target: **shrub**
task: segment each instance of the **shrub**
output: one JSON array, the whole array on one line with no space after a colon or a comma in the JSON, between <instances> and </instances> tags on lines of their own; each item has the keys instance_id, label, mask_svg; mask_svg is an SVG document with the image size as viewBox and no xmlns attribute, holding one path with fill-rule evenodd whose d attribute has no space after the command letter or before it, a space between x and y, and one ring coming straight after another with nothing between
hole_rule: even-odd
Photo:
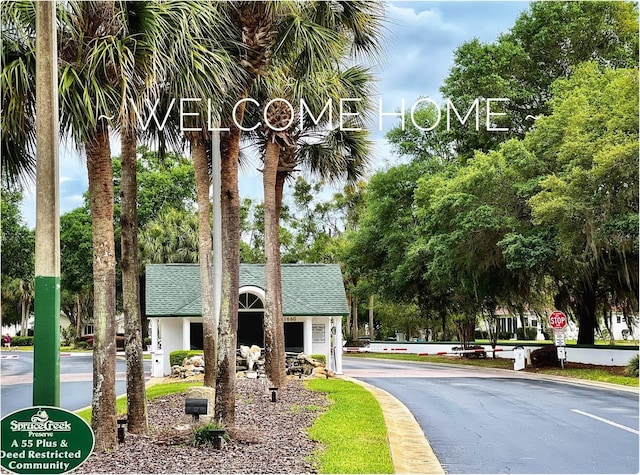
<instances>
[{"instance_id":1,"label":"shrub","mask_svg":"<svg viewBox=\"0 0 640 475\"><path fill-rule=\"evenodd\" d=\"M62 328L60 333L61 341L61 346L67 346L71 345L74 340L76 339L77 333L76 329L73 325L69 325L68 327Z\"/></svg>"},{"instance_id":2,"label":"shrub","mask_svg":"<svg viewBox=\"0 0 640 475\"><path fill-rule=\"evenodd\" d=\"M535 340L537 336L537 329L538 328L529 326L523 328L521 327L516 329L516 335L518 340Z\"/></svg>"},{"instance_id":3,"label":"shrub","mask_svg":"<svg viewBox=\"0 0 640 475\"><path fill-rule=\"evenodd\" d=\"M364 347L369 346L370 343L369 340L347 340L345 344L346 347Z\"/></svg>"},{"instance_id":4,"label":"shrub","mask_svg":"<svg viewBox=\"0 0 640 475\"><path fill-rule=\"evenodd\" d=\"M475 340L482 339L488 339L487 333L476 329L474 332L474 338Z\"/></svg>"},{"instance_id":5,"label":"shrub","mask_svg":"<svg viewBox=\"0 0 640 475\"><path fill-rule=\"evenodd\" d=\"M89 344L85 341L77 341L74 346L78 349L85 349L89 348Z\"/></svg>"},{"instance_id":6,"label":"shrub","mask_svg":"<svg viewBox=\"0 0 640 475\"><path fill-rule=\"evenodd\" d=\"M318 362L326 364L326 355L322 354L312 354L311 357L314 360Z\"/></svg>"},{"instance_id":7,"label":"shrub","mask_svg":"<svg viewBox=\"0 0 640 475\"><path fill-rule=\"evenodd\" d=\"M461 346L452 347L451 350L453 352L458 351L471 350L484 350L478 352L469 352L461 353L462 357L471 359L486 358L487 356L483 346L477 345L467 345L467 347L465 348Z\"/></svg>"},{"instance_id":8,"label":"shrub","mask_svg":"<svg viewBox=\"0 0 640 475\"><path fill-rule=\"evenodd\" d=\"M183 360L188 357L196 355L203 355L203 350L177 350L172 352L171 352L169 357L170 359L170 366L178 365L182 365Z\"/></svg>"},{"instance_id":9,"label":"shrub","mask_svg":"<svg viewBox=\"0 0 640 475\"><path fill-rule=\"evenodd\" d=\"M194 427L193 429L189 444L195 447L212 446L215 438L211 431L216 430L225 430L224 427L213 421ZM225 432L223 436L224 440L228 441L230 436Z\"/></svg>"},{"instance_id":10,"label":"shrub","mask_svg":"<svg viewBox=\"0 0 640 475\"><path fill-rule=\"evenodd\" d=\"M639 375L639 355L637 355L631 359L627 365L625 369L625 375L627 376L634 377L638 377Z\"/></svg>"},{"instance_id":11,"label":"shrub","mask_svg":"<svg viewBox=\"0 0 640 475\"><path fill-rule=\"evenodd\" d=\"M531 362L534 367L560 367L560 362L557 356L557 350L555 346L545 346L536 350L532 351L531 356Z\"/></svg>"},{"instance_id":12,"label":"shrub","mask_svg":"<svg viewBox=\"0 0 640 475\"><path fill-rule=\"evenodd\" d=\"M11 345L14 346L33 346L33 342L34 338L33 336L16 336L12 337Z\"/></svg>"},{"instance_id":13,"label":"shrub","mask_svg":"<svg viewBox=\"0 0 640 475\"><path fill-rule=\"evenodd\" d=\"M502 332L498 332L498 340L507 340L511 339L513 334L511 332L505 331L500 331Z\"/></svg>"},{"instance_id":14,"label":"shrub","mask_svg":"<svg viewBox=\"0 0 640 475\"><path fill-rule=\"evenodd\" d=\"M124 349L125 341L125 337L122 335L116 335L115 339L116 343L116 348L119 349ZM89 347L93 347L94 337L94 335L90 334L92 335L84 335L83 340L87 343Z\"/></svg>"}]
</instances>

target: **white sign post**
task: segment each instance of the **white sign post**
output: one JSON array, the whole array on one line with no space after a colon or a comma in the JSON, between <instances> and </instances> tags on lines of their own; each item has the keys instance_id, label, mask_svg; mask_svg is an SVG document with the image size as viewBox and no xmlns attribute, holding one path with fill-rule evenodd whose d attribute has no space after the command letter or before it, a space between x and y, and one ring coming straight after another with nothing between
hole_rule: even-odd
<instances>
[{"instance_id":1,"label":"white sign post","mask_svg":"<svg viewBox=\"0 0 640 475\"><path fill-rule=\"evenodd\" d=\"M557 348L557 356L561 363L561 368L564 369L564 361L566 358L564 329L566 327L567 321L565 314L560 311L553 311L549 318L549 322L554 332L554 344Z\"/></svg>"}]
</instances>

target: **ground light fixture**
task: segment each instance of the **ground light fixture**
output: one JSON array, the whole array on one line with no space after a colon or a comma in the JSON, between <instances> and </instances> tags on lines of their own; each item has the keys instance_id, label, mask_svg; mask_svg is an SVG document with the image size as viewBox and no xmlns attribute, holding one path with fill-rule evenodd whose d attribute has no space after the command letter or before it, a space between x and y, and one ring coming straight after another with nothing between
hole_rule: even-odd
<instances>
[{"instance_id":1,"label":"ground light fixture","mask_svg":"<svg viewBox=\"0 0 640 475\"><path fill-rule=\"evenodd\" d=\"M271 387L270 386L269 391L271 391L271 402L276 403L277 401L277 392L278 388L276 387Z\"/></svg>"},{"instance_id":2,"label":"ground light fixture","mask_svg":"<svg viewBox=\"0 0 640 475\"><path fill-rule=\"evenodd\" d=\"M123 418L121 419L117 419L117 423L118 427L117 430L118 442L122 444L125 440L125 426L128 422L128 418Z\"/></svg>"},{"instance_id":3,"label":"ground light fixture","mask_svg":"<svg viewBox=\"0 0 640 475\"><path fill-rule=\"evenodd\" d=\"M199 416L202 414L206 415L208 412L208 399L203 399L187 398L185 401L185 414L189 414L193 416L193 421L199 421Z\"/></svg>"},{"instance_id":4,"label":"ground light fixture","mask_svg":"<svg viewBox=\"0 0 640 475\"><path fill-rule=\"evenodd\" d=\"M207 430L212 437L211 440L212 440L212 444L215 449L221 449L223 444L225 434L227 430L223 429L212 428Z\"/></svg>"}]
</instances>

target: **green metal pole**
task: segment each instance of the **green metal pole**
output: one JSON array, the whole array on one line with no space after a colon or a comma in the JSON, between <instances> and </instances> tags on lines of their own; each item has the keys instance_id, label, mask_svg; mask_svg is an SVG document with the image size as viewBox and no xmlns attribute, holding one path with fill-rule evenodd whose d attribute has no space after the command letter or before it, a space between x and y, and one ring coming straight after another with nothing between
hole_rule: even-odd
<instances>
[{"instance_id":1,"label":"green metal pole","mask_svg":"<svg viewBox=\"0 0 640 475\"><path fill-rule=\"evenodd\" d=\"M60 273L59 208L59 175L58 146L59 142L57 76L56 0L36 1L36 104L37 126L36 205L35 292L33 405L59 406L60 400Z\"/></svg>"}]
</instances>

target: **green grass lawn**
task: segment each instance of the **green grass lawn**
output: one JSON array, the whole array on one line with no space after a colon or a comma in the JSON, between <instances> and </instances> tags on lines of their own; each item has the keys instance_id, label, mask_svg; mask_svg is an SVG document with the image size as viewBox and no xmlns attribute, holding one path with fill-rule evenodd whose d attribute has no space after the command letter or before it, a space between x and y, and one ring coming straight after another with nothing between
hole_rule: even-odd
<instances>
[{"instance_id":1,"label":"green grass lawn","mask_svg":"<svg viewBox=\"0 0 640 475\"><path fill-rule=\"evenodd\" d=\"M379 473L394 473L387 437L387 431L382 411L375 397L364 388L350 381L331 379L313 379L304 384L312 390L327 393L332 403L328 411L317 419L309 431L309 436L325 445L323 450L316 454L315 462L318 473L347 473L356 474Z\"/></svg>"},{"instance_id":2,"label":"green grass lawn","mask_svg":"<svg viewBox=\"0 0 640 475\"><path fill-rule=\"evenodd\" d=\"M634 387L638 387L639 383L639 378L613 374L607 371L600 369L564 368L566 369L546 369L539 371L540 373L567 377L617 384Z\"/></svg>"},{"instance_id":3,"label":"green grass lawn","mask_svg":"<svg viewBox=\"0 0 640 475\"><path fill-rule=\"evenodd\" d=\"M307 388L328 394L331 404L328 410L320 416L309 430L309 437L322 443L323 449L314 455L313 462L320 473L350 473L355 474L394 473L387 437L387 431L382 411L375 397L363 387L350 381L334 379L313 379L304 383ZM150 386L146 391L148 400L171 394L186 392L189 387L202 385L201 382L177 382ZM117 397L116 406L118 415L126 415L126 396ZM90 424L92 409L87 408L76 413ZM320 408L294 406L291 410L320 410Z\"/></svg>"},{"instance_id":4,"label":"green grass lawn","mask_svg":"<svg viewBox=\"0 0 640 475\"><path fill-rule=\"evenodd\" d=\"M511 359L499 358L472 359L459 357L431 356L420 356L416 354L361 353L345 354L345 357L363 357L435 363L443 363L476 366L494 368L513 369L513 362ZM545 369L537 371L543 374L547 374L563 376L573 378L590 380L635 387L639 386L639 377L634 377L622 376L614 371L608 371L603 368L587 368L589 369L568 368L562 369L559 368L555 369Z\"/></svg>"},{"instance_id":5,"label":"green grass lawn","mask_svg":"<svg viewBox=\"0 0 640 475\"><path fill-rule=\"evenodd\" d=\"M149 387L146 391L147 399L152 400L167 395L185 392L189 388L195 386L202 386L202 382L178 382L174 383L158 384ZM116 411L119 416L125 416L127 412L127 402L126 395L122 395L116 399ZM76 412L76 413L90 424L92 411L90 407Z\"/></svg>"}]
</instances>

